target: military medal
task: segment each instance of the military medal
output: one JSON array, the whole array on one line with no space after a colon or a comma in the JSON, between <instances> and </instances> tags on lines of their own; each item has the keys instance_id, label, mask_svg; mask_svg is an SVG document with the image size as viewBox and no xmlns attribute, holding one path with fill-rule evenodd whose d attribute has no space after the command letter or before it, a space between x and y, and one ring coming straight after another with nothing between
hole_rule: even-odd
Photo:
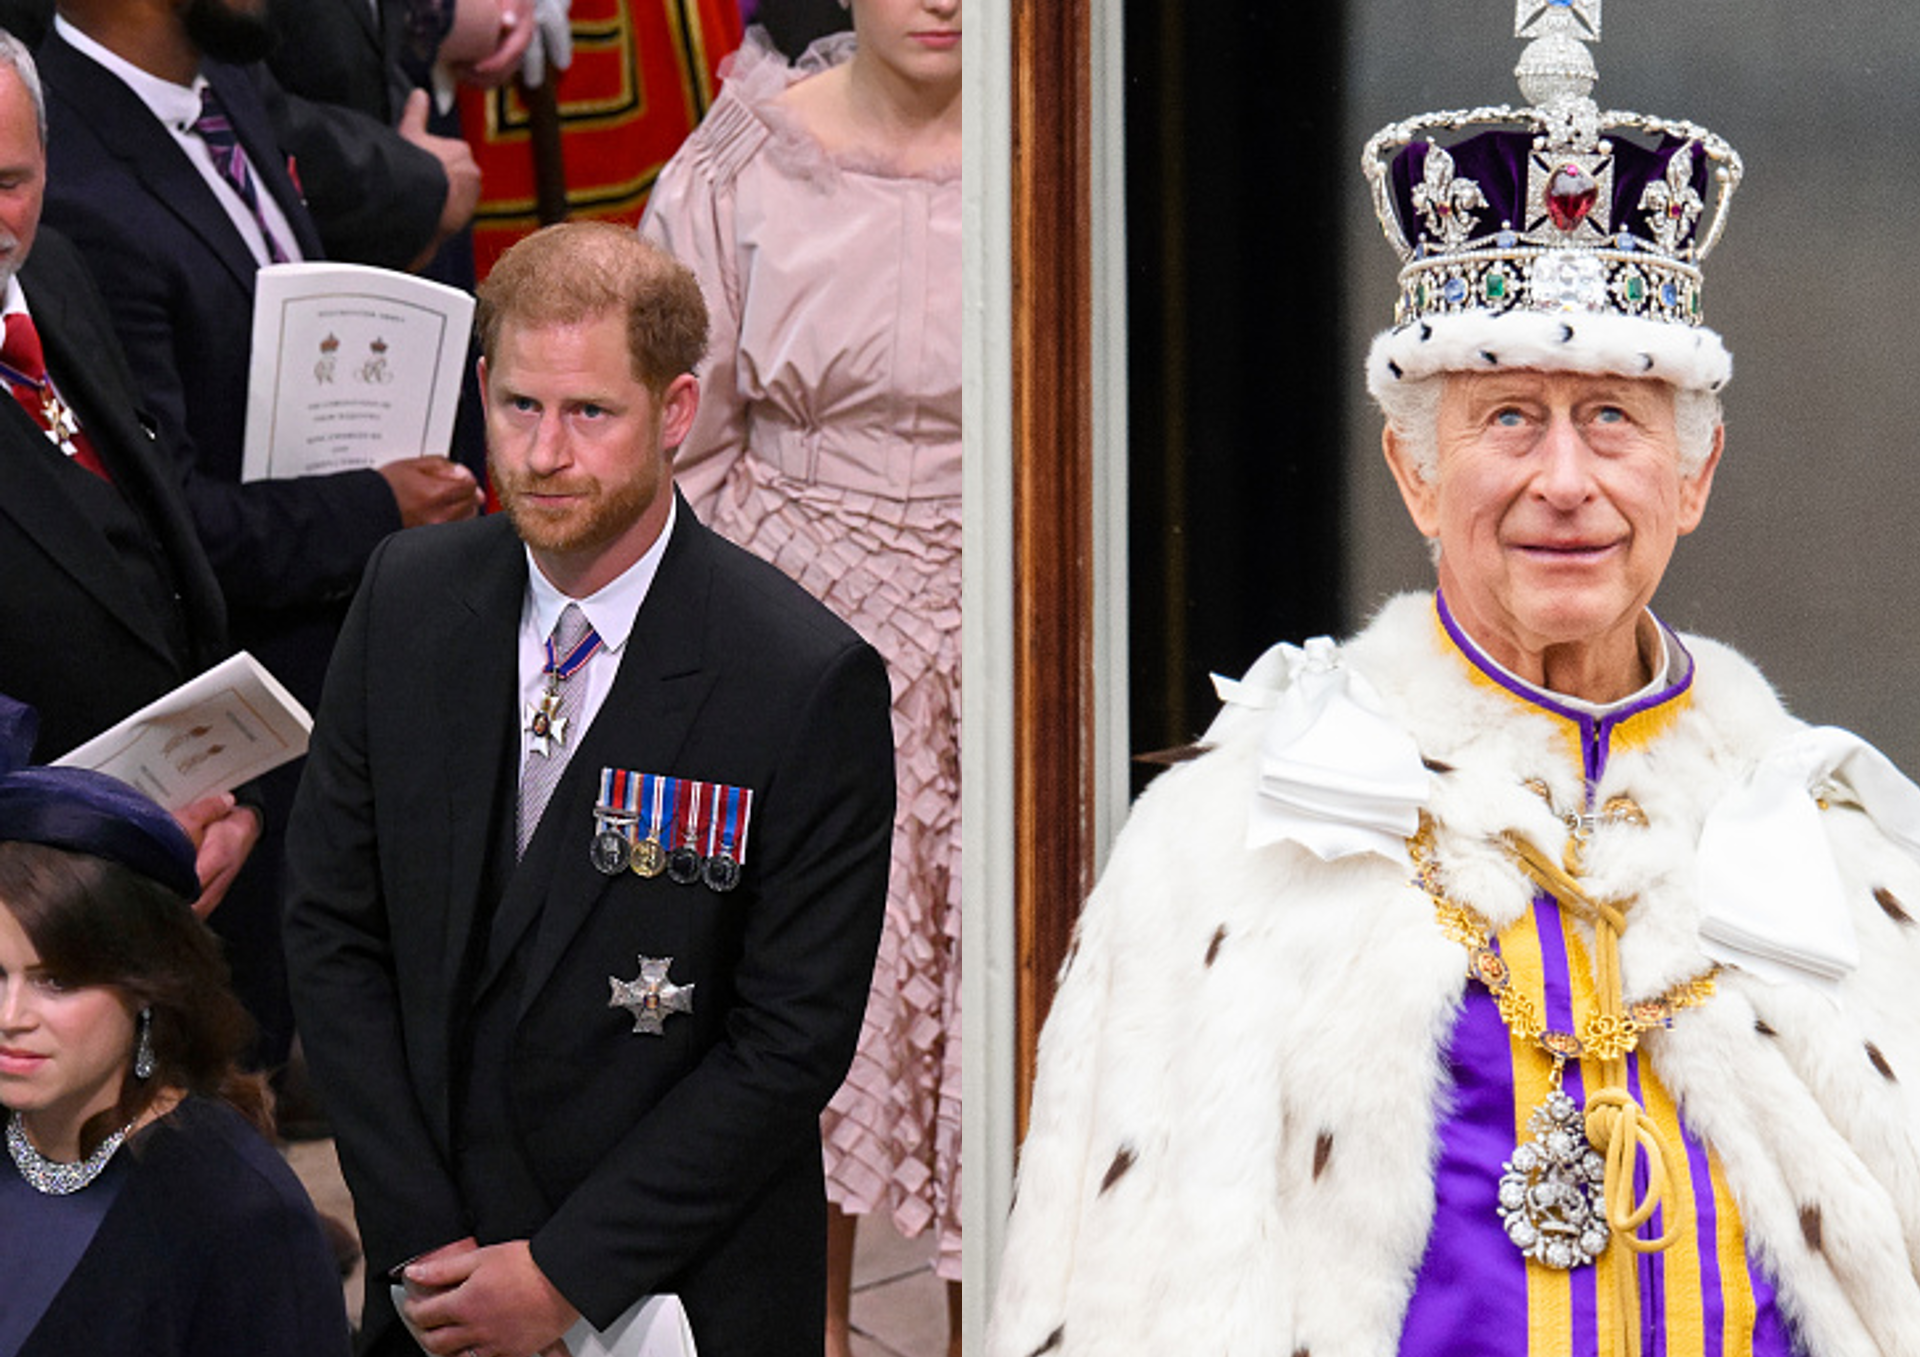
<instances>
[{"instance_id":1,"label":"military medal","mask_svg":"<svg viewBox=\"0 0 1920 1357\"><path fill-rule=\"evenodd\" d=\"M585 664L603 643L595 630L589 631L566 657L558 657L552 637L544 641L546 662L542 671L545 677L545 688L539 698L528 706L525 729L531 737L528 743L530 752L550 758L555 747L564 747L568 718L559 715L560 682L569 678Z\"/></svg>"},{"instance_id":2,"label":"military medal","mask_svg":"<svg viewBox=\"0 0 1920 1357\"><path fill-rule=\"evenodd\" d=\"M530 750L544 757L551 756L554 746L564 746L567 718L557 715L556 710L559 695L549 676L549 685L538 700L528 705L526 729L533 738L528 742Z\"/></svg>"},{"instance_id":3,"label":"military medal","mask_svg":"<svg viewBox=\"0 0 1920 1357\"><path fill-rule=\"evenodd\" d=\"M648 774L643 776L646 784L643 794L649 807L646 837L633 847L630 866L635 874L645 878L657 877L666 869L667 854L661 843L663 802L668 806L664 823L670 827L672 823L671 802L666 801L667 794L677 786L677 780L657 774Z\"/></svg>"},{"instance_id":4,"label":"military medal","mask_svg":"<svg viewBox=\"0 0 1920 1357\"><path fill-rule=\"evenodd\" d=\"M605 875L614 876L625 871L631 859L632 841L625 833L609 826L596 833L590 846L590 858L595 868Z\"/></svg>"},{"instance_id":5,"label":"military medal","mask_svg":"<svg viewBox=\"0 0 1920 1357\"><path fill-rule=\"evenodd\" d=\"M50 379L44 375L36 378L9 364L0 364L0 373L8 382L31 390L39 401L38 420L45 436L68 458L79 456L79 449L75 442L80 430L77 418L55 390Z\"/></svg>"},{"instance_id":6,"label":"military medal","mask_svg":"<svg viewBox=\"0 0 1920 1357\"><path fill-rule=\"evenodd\" d=\"M624 770L602 768L600 799L595 808L596 832L590 846L590 859L597 871L612 877L626 870L632 854L632 831L638 817L634 807L635 777Z\"/></svg>"},{"instance_id":7,"label":"military medal","mask_svg":"<svg viewBox=\"0 0 1920 1357\"><path fill-rule=\"evenodd\" d=\"M688 779L681 781L680 788L685 796L686 811L683 817L679 843L667 853L666 874L677 884L688 885L700 880L704 866L704 860L699 848L702 806L702 791L706 784Z\"/></svg>"},{"instance_id":8,"label":"military medal","mask_svg":"<svg viewBox=\"0 0 1920 1357\"><path fill-rule=\"evenodd\" d=\"M662 1036L665 1017L675 1013L692 1013L694 985L677 985L668 978L672 957L652 958L640 954L640 975L632 981L623 981L614 975L609 977L612 992L608 1007L623 1008L634 1017L633 1033Z\"/></svg>"},{"instance_id":9,"label":"military medal","mask_svg":"<svg viewBox=\"0 0 1920 1357\"><path fill-rule=\"evenodd\" d=\"M750 789L735 787L720 788L725 800L724 830L722 817L716 812L711 833L721 835L717 848L710 838L703 878L710 889L724 894L738 887L744 863L746 828L750 814L752 793Z\"/></svg>"}]
</instances>

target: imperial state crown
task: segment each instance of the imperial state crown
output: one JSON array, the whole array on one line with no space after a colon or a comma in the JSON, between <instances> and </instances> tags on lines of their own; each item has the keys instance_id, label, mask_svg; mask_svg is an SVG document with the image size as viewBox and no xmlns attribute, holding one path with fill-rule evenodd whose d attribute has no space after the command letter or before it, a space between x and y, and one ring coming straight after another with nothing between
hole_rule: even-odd
<instances>
[{"instance_id":1,"label":"imperial state crown","mask_svg":"<svg viewBox=\"0 0 1920 1357\"><path fill-rule=\"evenodd\" d=\"M1717 243L1742 172L1740 157L1723 139L1692 122L1600 109L1590 95L1598 75L1588 46L1600 40L1602 0L1516 0L1515 36L1529 40L1515 73L1529 107L1498 106L1427 114L1386 126L1368 141L1361 160L1381 225L1402 259L1394 328L1377 337L1368 366L1369 384L1489 366L1537 366L1661 377L1680 386L1718 390L1731 375L1731 360L1718 335L1704 326L1702 263Z\"/></svg>"}]
</instances>

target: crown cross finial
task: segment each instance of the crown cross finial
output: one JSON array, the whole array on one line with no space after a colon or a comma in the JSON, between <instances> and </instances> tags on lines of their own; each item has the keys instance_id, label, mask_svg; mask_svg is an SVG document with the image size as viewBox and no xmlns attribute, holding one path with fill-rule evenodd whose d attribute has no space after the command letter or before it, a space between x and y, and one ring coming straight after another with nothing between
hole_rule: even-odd
<instances>
[{"instance_id":1,"label":"crown cross finial","mask_svg":"<svg viewBox=\"0 0 1920 1357\"><path fill-rule=\"evenodd\" d=\"M1598 41L1601 36L1601 0L1516 0L1515 38L1531 39L1559 34L1585 41Z\"/></svg>"}]
</instances>

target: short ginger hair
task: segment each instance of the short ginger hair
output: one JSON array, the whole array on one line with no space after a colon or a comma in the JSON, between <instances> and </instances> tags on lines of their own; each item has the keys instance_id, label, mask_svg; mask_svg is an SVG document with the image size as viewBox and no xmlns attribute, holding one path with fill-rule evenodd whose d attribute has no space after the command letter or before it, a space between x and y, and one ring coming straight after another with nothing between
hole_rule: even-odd
<instances>
[{"instance_id":1,"label":"short ginger hair","mask_svg":"<svg viewBox=\"0 0 1920 1357\"><path fill-rule=\"evenodd\" d=\"M707 351L709 316L698 284L690 269L631 229L607 221L557 223L526 236L502 254L478 289L477 323L483 354L493 356L505 324L536 327L577 324L608 315L624 315L634 375L657 396L679 375L693 373Z\"/></svg>"}]
</instances>

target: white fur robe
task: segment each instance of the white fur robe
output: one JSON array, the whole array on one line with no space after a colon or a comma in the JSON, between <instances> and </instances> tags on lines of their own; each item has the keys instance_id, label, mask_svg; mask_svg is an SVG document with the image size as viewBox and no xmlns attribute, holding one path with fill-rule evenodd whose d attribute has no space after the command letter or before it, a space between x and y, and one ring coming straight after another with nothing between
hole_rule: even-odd
<instances>
[{"instance_id":1,"label":"white fur robe","mask_svg":"<svg viewBox=\"0 0 1920 1357\"><path fill-rule=\"evenodd\" d=\"M1466 981L1464 952L1435 926L1433 905L1401 865L1374 854L1326 863L1292 843L1245 848L1263 721L1261 712L1229 708L1210 734L1217 749L1160 777L1140 800L1087 907L1041 1042L1034 1108L987 1345L989 1357L1139 1353L1355 1357L1393 1354L1430 1229L1445 1055ZM1920 865L1885 838L1861 809L1837 803L1821 817L1840 870L1863 960L1832 999L1809 986L1723 971L1715 998L1645 1037L1640 1048L1722 1164L1745 1221L1748 1249L1777 1281L1778 1302L1813 1357L1920 1353ZM1488 839L1510 827L1557 853L1567 832L1527 780L1545 781L1559 806L1578 806L1583 786L1562 722L1476 681L1436 624L1430 595L1397 599L1340 656L1370 681L1437 771L1430 800L1450 894L1502 928L1526 908L1534 889ZM1637 897L1620 947L1626 997L1652 996L1707 967L1697 936L1693 853L1707 809L1770 747L1799 728L1752 665L1714 642L1686 638L1697 664L1691 704L1656 741L1613 754L1595 800L1630 794L1650 823L1602 825L1587 852L1585 880L1598 898ZM1264 660L1248 681L1273 683L1276 665Z\"/></svg>"}]
</instances>

